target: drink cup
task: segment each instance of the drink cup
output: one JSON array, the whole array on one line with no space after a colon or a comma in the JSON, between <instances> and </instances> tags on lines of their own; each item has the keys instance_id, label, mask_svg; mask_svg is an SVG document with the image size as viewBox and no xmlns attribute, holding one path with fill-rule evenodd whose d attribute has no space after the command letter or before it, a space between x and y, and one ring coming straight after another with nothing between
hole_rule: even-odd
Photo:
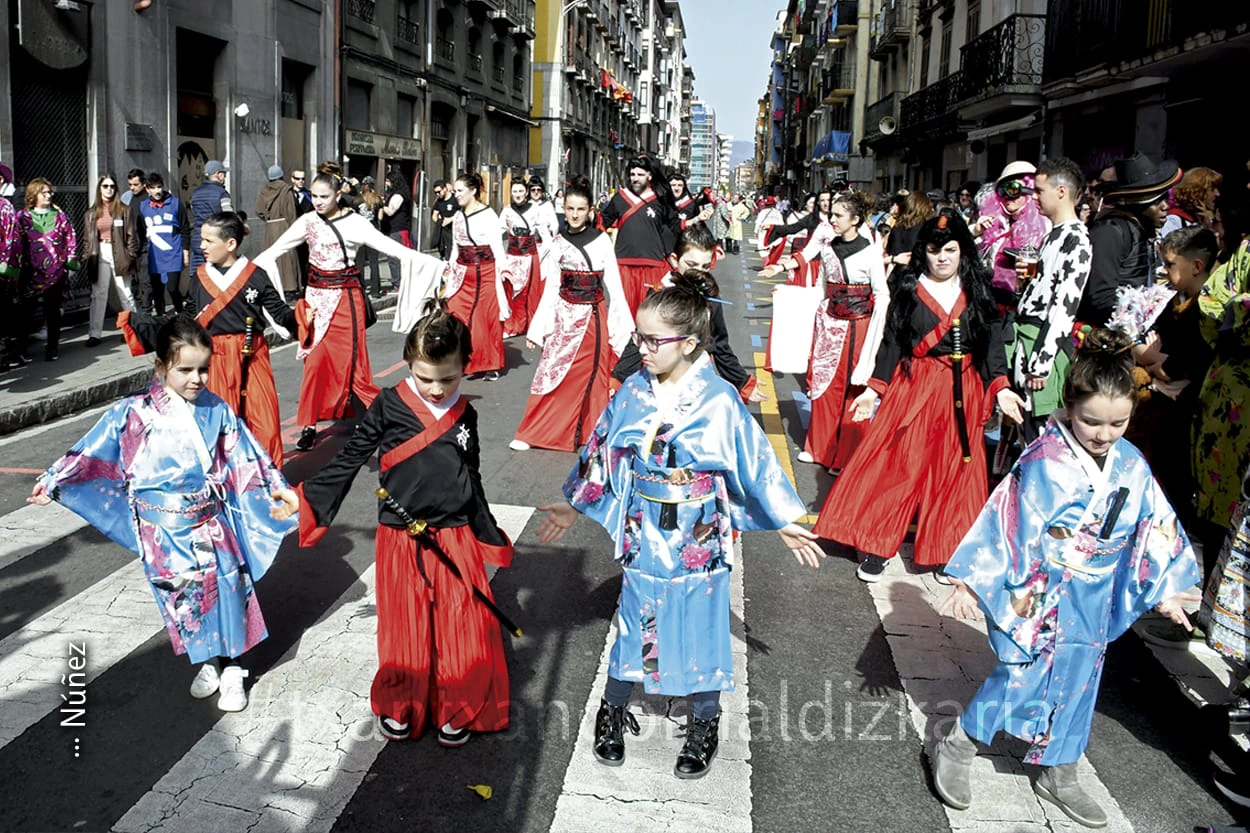
<instances>
[{"instance_id":1,"label":"drink cup","mask_svg":"<svg viewBox=\"0 0 1250 833\"><path fill-rule=\"evenodd\" d=\"M1038 249L1032 246L1024 246L1019 250L1016 260L1016 264L1023 270L1022 280L1026 281L1031 281L1036 275L1038 267L1039 257Z\"/></svg>"}]
</instances>

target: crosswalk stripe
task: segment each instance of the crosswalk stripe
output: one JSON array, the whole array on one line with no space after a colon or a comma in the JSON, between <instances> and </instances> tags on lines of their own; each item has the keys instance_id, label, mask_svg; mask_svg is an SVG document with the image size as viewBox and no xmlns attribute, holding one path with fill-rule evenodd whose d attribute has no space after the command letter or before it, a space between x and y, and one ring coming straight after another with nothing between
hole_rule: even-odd
<instances>
[{"instance_id":1,"label":"crosswalk stripe","mask_svg":"<svg viewBox=\"0 0 1250 833\"><path fill-rule=\"evenodd\" d=\"M74 513L54 503L47 506L26 505L0 518L0 570L37 551L85 527L87 523Z\"/></svg>"},{"instance_id":2,"label":"crosswalk stripe","mask_svg":"<svg viewBox=\"0 0 1250 833\"><path fill-rule=\"evenodd\" d=\"M684 725L689 703L685 699L643 695L636 689L632 707L643 732L637 737L626 733L626 760L619 768L600 765L593 757L594 721L607 676L609 654L616 635L615 623L609 631L596 678L584 709L576 743L550 829L551 833L584 833L589 830L714 830L718 833L750 833L752 808L748 676L745 639L741 631L744 608L741 548L730 576L735 691L722 693L718 756L706 777L696 781L680 781L672 772L682 741L676 730Z\"/></svg>"}]
</instances>

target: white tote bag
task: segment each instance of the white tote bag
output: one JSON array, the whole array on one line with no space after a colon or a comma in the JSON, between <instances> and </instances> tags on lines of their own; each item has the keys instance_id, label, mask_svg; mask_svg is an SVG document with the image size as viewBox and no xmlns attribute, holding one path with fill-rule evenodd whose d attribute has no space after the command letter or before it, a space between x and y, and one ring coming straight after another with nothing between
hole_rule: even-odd
<instances>
[{"instance_id":1,"label":"white tote bag","mask_svg":"<svg viewBox=\"0 0 1250 833\"><path fill-rule=\"evenodd\" d=\"M772 325L770 339L770 358L772 371L776 373L796 373L803 374L807 372L812 350L815 316L823 294L821 287L780 285L773 288Z\"/></svg>"}]
</instances>

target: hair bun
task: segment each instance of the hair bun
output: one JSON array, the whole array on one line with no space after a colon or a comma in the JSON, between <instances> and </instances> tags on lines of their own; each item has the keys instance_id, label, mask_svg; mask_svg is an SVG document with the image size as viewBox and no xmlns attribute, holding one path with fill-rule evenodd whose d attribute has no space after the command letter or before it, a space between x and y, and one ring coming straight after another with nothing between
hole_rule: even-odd
<instances>
[{"instance_id":1,"label":"hair bun","mask_svg":"<svg viewBox=\"0 0 1250 833\"><path fill-rule=\"evenodd\" d=\"M1131 362L1132 358L1130 352L1135 342L1129 335L1121 331L1105 328L1097 328L1085 333L1078 348L1078 354L1091 357L1103 355Z\"/></svg>"},{"instance_id":2,"label":"hair bun","mask_svg":"<svg viewBox=\"0 0 1250 833\"><path fill-rule=\"evenodd\" d=\"M697 268L693 268L673 277L672 282L674 287L696 295L706 302L709 298L719 298L719 286L710 271Z\"/></svg>"}]
</instances>

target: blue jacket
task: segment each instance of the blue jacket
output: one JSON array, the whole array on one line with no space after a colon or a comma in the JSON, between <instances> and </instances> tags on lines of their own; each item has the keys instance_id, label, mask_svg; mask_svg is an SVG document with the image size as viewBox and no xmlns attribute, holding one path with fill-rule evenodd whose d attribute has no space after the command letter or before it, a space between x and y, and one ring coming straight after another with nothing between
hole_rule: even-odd
<instances>
[{"instance_id":1,"label":"blue jacket","mask_svg":"<svg viewBox=\"0 0 1250 833\"><path fill-rule=\"evenodd\" d=\"M183 269L183 251L189 247L190 229L183 204L177 196L167 193L159 203L153 203L151 198L145 196L139 204L139 213L143 222L148 251L148 272L161 274L178 273Z\"/></svg>"},{"instance_id":2,"label":"blue jacket","mask_svg":"<svg viewBox=\"0 0 1250 833\"><path fill-rule=\"evenodd\" d=\"M200 228L209 217L219 212L233 210L230 194L224 186L217 182L209 180L203 183L192 192L190 201L191 221L191 256L190 265L193 270L205 261L200 248Z\"/></svg>"}]
</instances>

